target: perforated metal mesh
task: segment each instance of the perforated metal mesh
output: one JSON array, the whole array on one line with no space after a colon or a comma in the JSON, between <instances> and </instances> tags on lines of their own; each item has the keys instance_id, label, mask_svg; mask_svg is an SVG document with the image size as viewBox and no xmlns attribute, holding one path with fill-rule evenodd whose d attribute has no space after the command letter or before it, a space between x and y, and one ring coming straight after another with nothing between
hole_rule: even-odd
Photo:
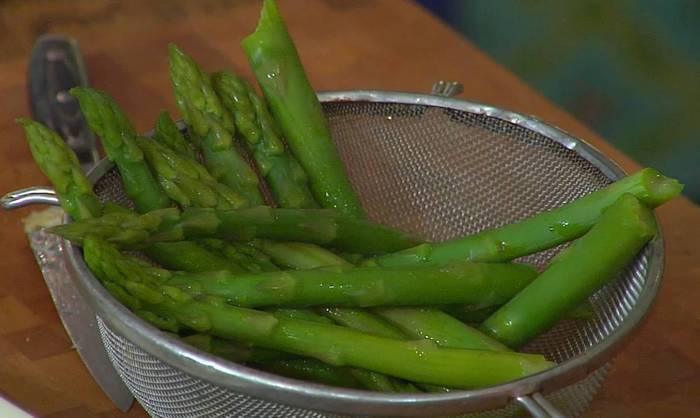
<instances>
[{"instance_id":1,"label":"perforated metal mesh","mask_svg":"<svg viewBox=\"0 0 700 418\"><path fill-rule=\"evenodd\" d=\"M610 180L596 167L573 151L540 134L497 118L455 110L418 105L359 102L337 102L323 105L333 136L363 204L372 219L439 241L516 221L540 211L559 206L608 184ZM191 376L162 362L113 332L99 320L106 348L119 373L149 413L155 416L317 417L330 415L290 407L244 396ZM558 362L577 356L609 335L625 318L638 299L644 283L650 250L646 249L619 278L592 297L594 318L583 321L564 321L528 346L525 350L541 353ZM606 368L601 368L579 384L564 388L547 397L570 416L578 415L588 404L605 376ZM117 175L113 170L97 183L96 190L103 199L129 204ZM485 417L518 416L523 412L515 404L502 409L478 414ZM525 259L542 268L560 248L529 257Z\"/></svg>"}]
</instances>

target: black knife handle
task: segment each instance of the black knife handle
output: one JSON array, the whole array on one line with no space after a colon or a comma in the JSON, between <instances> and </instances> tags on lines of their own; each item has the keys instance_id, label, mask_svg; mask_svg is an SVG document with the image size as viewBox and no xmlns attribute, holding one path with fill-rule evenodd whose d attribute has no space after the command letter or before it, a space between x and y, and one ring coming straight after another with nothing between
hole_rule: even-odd
<instances>
[{"instance_id":1,"label":"black knife handle","mask_svg":"<svg viewBox=\"0 0 700 418\"><path fill-rule=\"evenodd\" d=\"M63 35L47 34L38 38L32 50L28 71L28 87L30 107L34 118L43 123L60 134L77 155L82 167L86 171L99 161L95 136L89 128L80 110L77 100L68 93L72 87L88 85L86 69L77 43L74 39Z\"/></svg>"}]
</instances>

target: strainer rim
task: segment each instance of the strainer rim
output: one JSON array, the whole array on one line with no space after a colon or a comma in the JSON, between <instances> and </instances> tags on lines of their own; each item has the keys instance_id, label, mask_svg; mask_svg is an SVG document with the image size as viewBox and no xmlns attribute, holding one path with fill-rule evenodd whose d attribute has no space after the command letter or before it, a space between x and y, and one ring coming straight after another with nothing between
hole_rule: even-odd
<instances>
[{"instance_id":1,"label":"strainer rim","mask_svg":"<svg viewBox=\"0 0 700 418\"><path fill-rule=\"evenodd\" d=\"M69 242L64 241L68 263L74 271L78 286L101 318L116 332L145 351L169 365L206 381L246 395L303 408L323 410L338 413L409 415L460 413L499 407L515 397L541 391L547 393L583 378L610 359L629 334L640 325L656 296L663 270L663 240L660 229L656 238L652 241L646 280L635 305L617 328L607 337L590 348L583 354L569 359L546 371L500 385L476 390L418 394L388 394L333 387L291 379L243 366L206 353L164 333L137 317L110 295L93 276L82 258L80 250ZM343 102L376 102L433 106L489 116L535 131L575 152L592 164L613 181L626 174L618 165L588 143L534 117L513 112L484 104L434 95L366 90L318 93L322 103ZM112 168L112 163L105 159L92 170L89 176L94 183Z\"/></svg>"}]
</instances>

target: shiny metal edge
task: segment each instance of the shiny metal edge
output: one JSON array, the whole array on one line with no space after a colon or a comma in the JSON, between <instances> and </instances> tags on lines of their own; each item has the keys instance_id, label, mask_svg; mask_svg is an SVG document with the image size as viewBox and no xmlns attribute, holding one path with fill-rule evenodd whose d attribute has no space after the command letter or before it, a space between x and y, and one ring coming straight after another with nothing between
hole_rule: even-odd
<instances>
[{"instance_id":1,"label":"shiny metal edge","mask_svg":"<svg viewBox=\"0 0 700 418\"><path fill-rule=\"evenodd\" d=\"M118 375L106 353L104 345L97 328L94 309L78 289L75 283L74 276L68 272L65 257L64 241L59 237L44 230L38 230L28 234L29 241L59 317L75 349L89 372L97 384L122 412L126 412L131 406L134 399L131 392Z\"/></svg>"},{"instance_id":2,"label":"shiny metal edge","mask_svg":"<svg viewBox=\"0 0 700 418\"><path fill-rule=\"evenodd\" d=\"M664 246L662 232L658 228L656 238L648 244L651 248L647 279L637 302L620 326L609 336L582 355L559 364L553 368L509 383L482 389L434 394L387 394L325 386L282 377L237 364L206 353L164 333L134 315L109 294L93 276L82 258L80 249L65 241L67 259L76 274L77 283L102 319L111 329L149 353L172 366L201 379L246 395L307 409L315 409L335 413L404 416L421 416L433 414L457 414L501 407L519 397L539 392L546 394L578 381L611 360L628 336L640 326L657 295L664 267ZM321 102L378 102L434 106L480 114L503 120L539 133L574 151L587 160L612 180L617 180L626 174L619 166L591 145L572 136L563 130L535 118L483 104L425 94L377 91L319 92L318 97ZM94 182L111 169L113 164L105 158L87 176Z\"/></svg>"}]
</instances>

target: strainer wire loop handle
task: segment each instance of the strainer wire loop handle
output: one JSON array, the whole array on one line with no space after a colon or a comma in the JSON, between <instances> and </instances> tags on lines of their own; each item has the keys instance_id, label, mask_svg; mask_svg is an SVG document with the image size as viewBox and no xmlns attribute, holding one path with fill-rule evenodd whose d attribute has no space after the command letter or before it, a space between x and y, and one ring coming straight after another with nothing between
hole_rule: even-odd
<instances>
[{"instance_id":1,"label":"strainer wire loop handle","mask_svg":"<svg viewBox=\"0 0 700 418\"><path fill-rule=\"evenodd\" d=\"M0 198L0 204L4 210L10 210L19 208L33 204L46 204L54 206L60 206L60 202L55 192L52 188L44 186L37 186L10 192Z\"/></svg>"}]
</instances>

